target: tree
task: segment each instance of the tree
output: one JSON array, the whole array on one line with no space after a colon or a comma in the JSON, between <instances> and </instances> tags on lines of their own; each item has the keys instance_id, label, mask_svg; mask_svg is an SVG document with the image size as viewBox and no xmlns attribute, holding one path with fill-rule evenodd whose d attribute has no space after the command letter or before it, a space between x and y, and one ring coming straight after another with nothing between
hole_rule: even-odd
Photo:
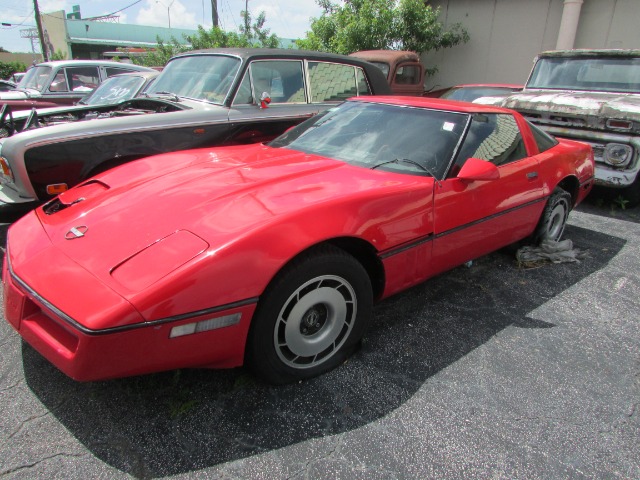
<instances>
[{"instance_id":1,"label":"tree","mask_svg":"<svg viewBox=\"0 0 640 480\"><path fill-rule=\"evenodd\" d=\"M176 38L172 37L170 42L166 44L158 37L158 48L149 51L147 55L132 59L135 63L147 66L164 66L172 56L188 51L212 48L232 47L243 48L275 48L279 46L281 40L274 34L270 34L270 30L265 28L266 16L264 12L260 13L252 25L249 12L242 11L241 14L250 26L247 32L244 22L240 27L238 32L227 32L216 26L206 31L200 24L195 35L183 36L186 43L180 43Z\"/></svg>"},{"instance_id":2,"label":"tree","mask_svg":"<svg viewBox=\"0 0 640 480\"><path fill-rule=\"evenodd\" d=\"M12 75L17 72L25 72L27 69L27 65L22 62L0 62L0 78L4 79L8 78Z\"/></svg>"},{"instance_id":3,"label":"tree","mask_svg":"<svg viewBox=\"0 0 640 480\"><path fill-rule=\"evenodd\" d=\"M398 49L409 50L421 53L450 47L469 41L469 35L462 25L458 23L445 30L443 25L438 19L440 8L434 9L423 0L344 0L341 4L333 3L329 0L315 0L323 10L322 16L311 21L311 31L307 32L306 38L295 41L300 48L346 54L361 50L382 49Z\"/></svg>"},{"instance_id":4,"label":"tree","mask_svg":"<svg viewBox=\"0 0 640 480\"><path fill-rule=\"evenodd\" d=\"M239 28L241 35L244 35L252 44L252 46L260 48L277 48L280 43L279 38L274 34L270 34L270 29L263 28L266 21L266 15L264 11L260 12L257 18L253 24L251 22L251 17L250 12L242 10L241 15L243 18L243 22ZM247 31L246 27L247 25L251 25Z\"/></svg>"}]
</instances>

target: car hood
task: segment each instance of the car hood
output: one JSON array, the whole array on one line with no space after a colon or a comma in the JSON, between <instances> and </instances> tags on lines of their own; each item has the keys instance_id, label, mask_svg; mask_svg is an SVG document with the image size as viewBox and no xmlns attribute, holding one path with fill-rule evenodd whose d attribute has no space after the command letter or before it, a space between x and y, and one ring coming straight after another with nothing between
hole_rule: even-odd
<instances>
[{"instance_id":1,"label":"car hood","mask_svg":"<svg viewBox=\"0 0 640 480\"><path fill-rule=\"evenodd\" d=\"M386 202L393 194L417 184L423 185L433 180L409 175L390 174L382 171L350 166L342 162L286 149L277 149L262 145L195 150L161 155L133 162L94 178L66 192L36 212L51 242L67 256L106 283L117 283L112 287L124 294L145 289L161 277L160 272L142 280L140 274L129 275L153 248L164 252L161 257L175 256L177 263L186 262L206 251L218 253L264 229L309 214L321 208L332 208L338 215L341 208L351 202L374 197ZM347 233L355 235L367 228L362 224ZM381 234L381 242L388 241L389 235ZM172 252L165 252L164 245Z\"/></svg>"},{"instance_id":2,"label":"car hood","mask_svg":"<svg viewBox=\"0 0 640 480\"><path fill-rule=\"evenodd\" d=\"M0 93L0 100L22 100L30 98L37 98L42 96L39 91L33 90L17 90L13 91L9 91Z\"/></svg>"},{"instance_id":3,"label":"car hood","mask_svg":"<svg viewBox=\"0 0 640 480\"><path fill-rule=\"evenodd\" d=\"M626 94L572 91L529 90L524 92L512 95L502 101L501 106L517 110L521 112L530 112L564 114L603 118L605 119L612 118L636 121L640 121L640 94Z\"/></svg>"}]
</instances>

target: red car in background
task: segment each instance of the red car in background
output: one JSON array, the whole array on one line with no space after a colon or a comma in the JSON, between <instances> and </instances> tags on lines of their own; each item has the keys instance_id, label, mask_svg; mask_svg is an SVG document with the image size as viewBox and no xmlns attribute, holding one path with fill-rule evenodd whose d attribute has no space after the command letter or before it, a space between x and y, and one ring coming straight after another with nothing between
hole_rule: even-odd
<instances>
[{"instance_id":1,"label":"red car in background","mask_svg":"<svg viewBox=\"0 0 640 480\"><path fill-rule=\"evenodd\" d=\"M588 195L595 170L590 146L567 140L555 140L511 110L428 98L382 96L353 99L311 118L267 144L187 150L134 161L85 181L22 218L9 229L3 276L5 317L24 339L61 370L76 380L96 380L187 367L233 367L246 364L268 382L283 383L312 377L339 365L355 350L371 318L373 302L402 291L441 272L529 236L559 240L570 210Z\"/></svg>"},{"instance_id":2,"label":"red car in background","mask_svg":"<svg viewBox=\"0 0 640 480\"><path fill-rule=\"evenodd\" d=\"M452 87L439 96L445 99L472 102L477 99L483 97L492 97L501 96L506 97L515 92L519 92L523 89L523 85L515 84L466 84Z\"/></svg>"}]
</instances>

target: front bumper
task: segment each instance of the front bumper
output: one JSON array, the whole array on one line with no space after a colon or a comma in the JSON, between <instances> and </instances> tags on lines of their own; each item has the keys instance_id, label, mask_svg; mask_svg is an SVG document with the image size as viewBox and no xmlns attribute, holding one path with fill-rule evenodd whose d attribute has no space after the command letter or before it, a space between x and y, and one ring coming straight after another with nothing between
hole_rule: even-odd
<instances>
[{"instance_id":1,"label":"front bumper","mask_svg":"<svg viewBox=\"0 0 640 480\"><path fill-rule=\"evenodd\" d=\"M243 363L245 342L250 322L256 306L255 302L246 302L224 309L216 309L214 313L196 312L192 315L186 314L173 319L124 325L112 328L90 329L68 315L41 296L13 272L7 251L3 268L3 281L5 318L23 339L65 374L78 381L93 381L189 367L226 368L238 366ZM233 325L192 334L170 337L174 327L240 313L240 321ZM79 304L83 292L75 292Z\"/></svg>"},{"instance_id":2,"label":"front bumper","mask_svg":"<svg viewBox=\"0 0 640 480\"><path fill-rule=\"evenodd\" d=\"M638 176L640 169L640 138L635 136L606 132L598 132L590 130L579 130L570 128L548 125L533 121L537 125L552 135L563 138L580 141L591 145L594 151L596 164L595 173L595 184L613 188L624 188L632 185ZM619 143L630 145L633 149L633 158L627 167L623 168L617 168L607 164L602 159L597 153L608 143Z\"/></svg>"}]
</instances>

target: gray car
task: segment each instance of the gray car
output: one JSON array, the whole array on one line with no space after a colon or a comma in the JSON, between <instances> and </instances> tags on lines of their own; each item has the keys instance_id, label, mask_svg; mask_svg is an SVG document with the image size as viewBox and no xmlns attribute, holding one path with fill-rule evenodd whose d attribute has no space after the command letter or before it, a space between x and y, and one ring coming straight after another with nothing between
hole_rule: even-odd
<instances>
[{"instance_id":1,"label":"gray car","mask_svg":"<svg viewBox=\"0 0 640 480\"><path fill-rule=\"evenodd\" d=\"M109 168L143 157L164 152L217 145L229 145L260 142L272 139L288 128L352 96L390 93L389 87L380 70L367 62L352 57L316 52L274 49L213 49L174 56L144 95L117 105L104 112L104 118L31 129L0 140L0 212L25 211L47 200L86 179Z\"/></svg>"},{"instance_id":2,"label":"gray car","mask_svg":"<svg viewBox=\"0 0 640 480\"><path fill-rule=\"evenodd\" d=\"M13 90L0 93L0 104L10 105L13 111L44 107L53 107L57 105L72 105L81 99L94 89L104 80L114 75L136 71L150 71L147 67L104 60L64 60L44 62L31 67Z\"/></svg>"},{"instance_id":3,"label":"gray car","mask_svg":"<svg viewBox=\"0 0 640 480\"><path fill-rule=\"evenodd\" d=\"M1 107L0 114L0 138L11 136L22 131L43 127L78 121L110 117L114 115L114 110L112 106L120 104L133 98L144 91L155 79L159 75L159 71L151 70L116 75L107 79L89 94L84 96L76 105L34 109L12 112L9 107Z\"/></svg>"}]
</instances>

